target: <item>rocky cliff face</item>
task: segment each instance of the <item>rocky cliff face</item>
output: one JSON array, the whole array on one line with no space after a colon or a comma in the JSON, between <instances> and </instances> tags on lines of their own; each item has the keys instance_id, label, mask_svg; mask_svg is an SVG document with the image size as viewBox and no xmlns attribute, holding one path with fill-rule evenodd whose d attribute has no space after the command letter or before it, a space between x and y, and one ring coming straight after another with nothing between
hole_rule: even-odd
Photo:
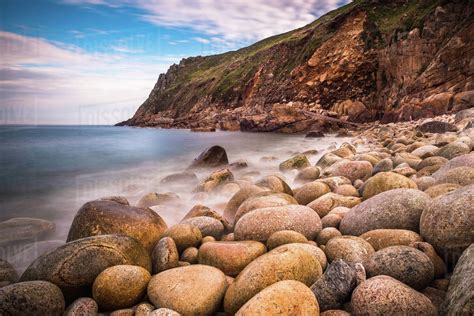
<instances>
[{"instance_id":1,"label":"rocky cliff face","mask_svg":"<svg viewBox=\"0 0 474 316\"><path fill-rule=\"evenodd\" d=\"M341 122L322 120L323 115L346 121L362 122L371 120L396 121L427 117L474 106L474 40L474 2L467 0L452 1L434 0L412 1L365 0L354 2L328 14L300 29L267 39L237 51L213 56L188 58L171 67L166 74L161 74L149 97L139 108L133 118L121 124L129 125L189 128L218 128L234 130L297 132L329 124L336 126Z\"/></svg>"}]
</instances>

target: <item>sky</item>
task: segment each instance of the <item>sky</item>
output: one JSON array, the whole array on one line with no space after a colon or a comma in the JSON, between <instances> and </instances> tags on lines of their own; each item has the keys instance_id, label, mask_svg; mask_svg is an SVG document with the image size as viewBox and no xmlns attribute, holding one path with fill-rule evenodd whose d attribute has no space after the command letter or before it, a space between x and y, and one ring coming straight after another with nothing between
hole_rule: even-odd
<instances>
[{"instance_id":1,"label":"sky","mask_svg":"<svg viewBox=\"0 0 474 316\"><path fill-rule=\"evenodd\" d=\"M13 0L0 0L0 124L107 125L128 119L148 96L160 73L166 72L170 65L190 56L217 54L247 46L259 40L306 25L326 13L349 2L348 0Z\"/></svg>"}]
</instances>

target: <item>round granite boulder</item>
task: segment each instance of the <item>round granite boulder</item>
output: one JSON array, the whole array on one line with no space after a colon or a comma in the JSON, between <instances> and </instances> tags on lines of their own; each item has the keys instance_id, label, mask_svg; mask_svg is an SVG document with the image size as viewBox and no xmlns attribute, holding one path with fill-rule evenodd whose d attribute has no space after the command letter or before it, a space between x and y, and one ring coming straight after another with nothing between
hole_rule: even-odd
<instances>
[{"instance_id":1,"label":"round granite boulder","mask_svg":"<svg viewBox=\"0 0 474 316\"><path fill-rule=\"evenodd\" d=\"M173 239L169 237L163 237L155 246L153 250L151 255L152 265L152 270L155 274L178 266L179 257L179 253L175 243Z\"/></svg>"},{"instance_id":2,"label":"round granite boulder","mask_svg":"<svg viewBox=\"0 0 474 316\"><path fill-rule=\"evenodd\" d=\"M431 198L425 193L421 191L412 189L396 189L381 193L363 202L350 210L343 218L340 224L339 229L343 235L348 235L359 236L366 232L377 229L404 229L418 232L421 213L426 209L431 201Z\"/></svg>"},{"instance_id":3,"label":"round granite boulder","mask_svg":"<svg viewBox=\"0 0 474 316\"><path fill-rule=\"evenodd\" d=\"M272 234L269 238L267 242L267 246L269 250L271 250L282 245L292 243L307 243L308 239L303 235L297 232L290 230L281 230L283 231L278 231Z\"/></svg>"},{"instance_id":4,"label":"round granite boulder","mask_svg":"<svg viewBox=\"0 0 474 316\"><path fill-rule=\"evenodd\" d=\"M299 154L281 163L279 166L280 171L286 171L294 169L300 170L301 169L311 166L311 164L308 159L304 154Z\"/></svg>"},{"instance_id":5,"label":"round granite boulder","mask_svg":"<svg viewBox=\"0 0 474 316\"><path fill-rule=\"evenodd\" d=\"M65 316L88 316L97 315L98 313L99 308L97 303L91 298L86 297L82 297L77 299L69 305L64 315Z\"/></svg>"},{"instance_id":6,"label":"round granite boulder","mask_svg":"<svg viewBox=\"0 0 474 316\"><path fill-rule=\"evenodd\" d=\"M192 217L182 221L181 224L187 224L192 225L198 228L201 232L202 237L211 236L217 239L220 239L224 232L224 226L221 221L211 217L205 216L198 216L196 217Z\"/></svg>"},{"instance_id":7,"label":"round granite boulder","mask_svg":"<svg viewBox=\"0 0 474 316\"><path fill-rule=\"evenodd\" d=\"M63 295L60 289L55 285L49 282L43 281L29 281L27 282L16 283L0 288L0 315L41 315L62 316L65 309L65 303Z\"/></svg>"},{"instance_id":8,"label":"round granite boulder","mask_svg":"<svg viewBox=\"0 0 474 316\"><path fill-rule=\"evenodd\" d=\"M389 158L384 158L375 164L373 168L372 175L374 175L381 172L387 172L392 170L393 168L393 163L391 159Z\"/></svg>"},{"instance_id":9,"label":"round granite boulder","mask_svg":"<svg viewBox=\"0 0 474 316\"><path fill-rule=\"evenodd\" d=\"M281 193L285 193L292 196L294 194L293 193L289 185L282 178L282 177L274 175L269 175L259 180L255 183L256 185L261 187L266 188L272 191Z\"/></svg>"},{"instance_id":10,"label":"round granite boulder","mask_svg":"<svg viewBox=\"0 0 474 316\"><path fill-rule=\"evenodd\" d=\"M298 201L294 197L284 193L276 193L268 191L249 198L242 203L237 210L233 222L234 224L237 223L240 218L246 214L256 209L270 207L283 206L293 204L298 204Z\"/></svg>"},{"instance_id":11,"label":"round granite boulder","mask_svg":"<svg viewBox=\"0 0 474 316\"><path fill-rule=\"evenodd\" d=\"M331 192L330 187L326 184L319 182L314 181L305 184L301 187L297 191L294 196L299 204L305 205L325 194Z\"/></svg>"},{"instance_id":12,"label":"round granite boulder","mask_svg":"<svg viewBox=\"0 0 474 316\"><path fill-rule=\"evenodd\" d=\"M429 195L432 199L437 197L456 190L462 187L458 184L448 183L442 183L433 186L427 189L426 189L425 193Z\"/></svg>"},{"instance_id":13,"label":"round granite boulder","mask_svg":"<svg viewBox=\"0 0 474 316\"><path fill-rule=\"evenodd\" d=\"M474 184L474 167L463 166L463 167L454 168L446 172L441 176L438 177L438 183L444 183L457 184L461 186L465 186L467 185Z\"/></svg>"},{"instance_id":14,"label":"round granite boulder","mask_svg":"<svg viewBox=\"0 0 474 316\"><path fill-rule=\"evenodd\" d=\"M357 205L361 202L361 198L350 196L345 196L330 192L330 193L325 194L311 202L307 206L314 210L321 218L326 216L331 210L337 207L346 207L351 208Z\"/></svg>"},{"instance_id":15,"label":"round granite boulder","mask_svg":"<svg viewBox=\"0 0 474 316\"><path fill-rule=\"evenodd\" d=\"M401 229L377 229L366 232L359 237L370 243L376 251L387 247L394 246L405 245L407 246L414 242L418 242L422 241L422 237L417 233L409 230Z\"/></svg>"},{"instance_id":16,"label":"round granite boulder","mask_svg":"<svg viewBox=\"0 0 474 316\"><path fill-rule=\"evenodd\" d=\"M474 154L466 154L454 158L445 163L443 166L432 175L434 178L438 180L443 178L447 172L453 169L461 167L474 167Z\"/></svg>"},{"instance_id":17,"label":"round granite boulder","mask_svg":"<svg viewBox=\"0 0 474 316\"><path fill-rule=\"evenodd\" d=\"M134 238L142 244L147 251L151 252L154 246L158 241L167 227L162 218L152 210L148 208L141 208L126 205L112 201L98 200L88 202L81 207L77 213L71 225L68 236L67 241L73 241L82 238L93 236L111 234L122 234Z\"/></svg>"},{"instance_id":18,"label":"round granite boulder","mask_svg":"<svg viewBox=\"0 0 474 316\"><path fill-rule=\"evenodd\" d=\"M375 251L371 245L363 239L358 237L352 236L338 236L340 237L335 237L329 240L326 244L325 252L329 261L331 262L336 260L341 259L347 262L356 263L362 263L372 255Z\"/></svg>"},{"instance_id":19,"label":"round granite boulder","mask_svg":"<svg viewBox=\"0 0 474 316\"><path fill-rule=\"evenodd\" d=\"M338 229L333 227L327 227L322 229L317 238L316 241L318 244L319 245L326 245L327 242L331 239L335 237L340 236L342 235Z\"/></svg>"},{"instance_id":20,"label":"round granite boulder","mask_svg":"<svg viewBox=\"0 0 474 316\"><path fill-rule=\"evenodd\" d=\"M450 160L456 157L461 156L465 154L469 154L470 150L469 146L462 142L452 142L440 148L436 153L436 156L440 156Z\"/></svg>"},{"instance_id":21,"label":"round granite boulder","mask_svg":"<svg viewBox=\"0 0 474 316\"><path fill-rule=\"evenodd\" d=\"M333 164L329 167L325 169L324 174L332 176L342 176L347 178L353 182L358 179L364 180L372 174L373 168L371 163L367 161L353 161L344 159Z\"/></svg>"},{"instance_id":22,"label":"round granite boulder","mask_svg":"<svg viewBox=\"0 0 474 316\"><path fill-rule=\"evenodd\" d=\"M296 183L297 182L302 182L313 181L319 178L320 174L320 170L319 168L314 166L310 166L303 169L299 171L295 178Z\"/></svg>"},{"instance_id":23,"label":"round granite boulder","mask_svg":"<svg viewBox=\"0 0 474 316\"><path fill-rule=\"evenodd\" d=\"M167 308L184 315L211 315L216 312L221 302L227 287L226 278L223 272L213 267L199 264L197 265L191 265L167 270L152 277L148 285L148 297L151 303L158 308Z\"/></svg>"},{"instance_id":24,"label":"round granite boulder","mask_svg":"<svg viewBox=\"0 0 474 316\"><path fill-rule=\"evenodd\" d=\"M391 190L400 188L415 189L417 188L416 183L412 180L402 175L392 172L381 172L370 178L365 184L363 191L363 196L364 200L368 199L383 192Z\"/></svg>"},{"instance_id":25,"label":"round granite boulder","mask_svg":"<svg viewBox=\"0 0 474 316\"><path fill-rule=\"evenodd\" d=\"M251 185L242 188L233 195L226 205L223 216L227 221L232 222L238 209L243 202L248 198L269 190L267 187L263 187L255 185Z\"/></svg>"},{"instance_id":26,"label":"round granite boulder","mask_svg":"<svg viewBox=\"0 0 474 316\"><path fill-rule=\"evenodd\" d=\"M202 238L202 234L200 229L194 225L186 224L176 224L167 229L163 234L163 237L169 237L173 239L179 252L181 252L187 248L192 247L198 247L201 242Z\"/></svg>"},{"instance_id":27,"label":"round granite boulder","mask_svg":"<svg viewBox=\"0 0 474 316\"><path fill-rule=\"evenodd\" d=\"M206 149L196 158L195 158L190 167L191 168L210 168L225 165L229 163L225 149L217 144Z\"/></svg>"}]
</instances>

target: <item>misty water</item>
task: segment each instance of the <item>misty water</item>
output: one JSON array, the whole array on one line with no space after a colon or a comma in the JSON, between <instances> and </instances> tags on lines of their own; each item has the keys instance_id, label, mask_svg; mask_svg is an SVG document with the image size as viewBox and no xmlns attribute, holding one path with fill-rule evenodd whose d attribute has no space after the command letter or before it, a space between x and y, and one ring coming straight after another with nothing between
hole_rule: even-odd
<instances>
[{"instance_id":1,"label":"misty water","mask_svg":"<svg viewBox=\"0 0 474 316\"><path fill-rule=\"evenodd\" d=\"M106 196L117 195L125 196L133 206L143 195L152 192L175 192L181 199L176 203L152 208L164 218L168 225L176 224L195 204L203 204L222 212L225 204L232 195L232 191L202 197L192 192L194 185L187 183L172 185L160 185L160 180L167 175L183 171L205 148L216 144L225 147L230 163L242 159L248 162L248 168L233 172L237 179L245 175L247 180L255 181L268 174L277 174L279 163L297 153L316 149L320 153L308 156L312 164L316 162L328 147L349 140L343 138L327 137L309 140L302 135L288 135L265 133L218 132L212 133L196 133L185 130L174 130L99 126L95 127L63 126L1 126L0 131L0 222L16 217L32 217L53 221L56 227L54 233L48 235L45 239L64 242L75 213L85 202ZM3 256L15 262L14 252L3 250ZM200 180L209 174L212 169L195 172ZM295 171L284 175L292 187ZM52 245L36 250L36 254ZM262 157L276 157L271 160ZM254 171L260 172L247 175Z\"/></svg>"}]
</instances>

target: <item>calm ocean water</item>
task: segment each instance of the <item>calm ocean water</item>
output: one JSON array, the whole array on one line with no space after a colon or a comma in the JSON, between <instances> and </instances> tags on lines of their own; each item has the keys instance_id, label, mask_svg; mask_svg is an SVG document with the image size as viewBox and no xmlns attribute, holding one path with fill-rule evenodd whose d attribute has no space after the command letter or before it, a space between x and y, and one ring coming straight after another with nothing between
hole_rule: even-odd
<instances>
[{"instance_id":1,"label":"calm ocean water","mask_svg":"<svg viewBox=\"0 0 474 316\"><path fill-rule=\"evenodd\" d=\"M301 135L261 134L233 132L195 133L185 130L173 130L99 126L0 126L0 222L15 217L32 217L50 220L56 224L56 231L49 239L65 240L71 222L77 210L87 201L110 195L124 195L133 204L142 196L150 192L162 193L171 191L177 193L182 201L178 207L159 207L155 209L169 225L176 223L197 202L191 192L193 187L186 183L172 187L164 187L159 181L168 174L183 171L199 153L209 146L217 144L226 148L230 162L240 159L248 160L249 166L242 172L259 171L260 175L256 176L255 180L267 174L278 173L278 164L296 153L311 149L323 150L332 144L341 143L346 139L330 137L319 139L306 139ZM200 204L217 205L228 200L229 196L211 196ZM263 156L273 156L278 159L272 161L261 161ZM200 180L210 172L197 173ZM310 157L311 162L316 162L320 155ZM291 184L294 174L290 174L286 176Z\"/></svg>"}]
</instances>

